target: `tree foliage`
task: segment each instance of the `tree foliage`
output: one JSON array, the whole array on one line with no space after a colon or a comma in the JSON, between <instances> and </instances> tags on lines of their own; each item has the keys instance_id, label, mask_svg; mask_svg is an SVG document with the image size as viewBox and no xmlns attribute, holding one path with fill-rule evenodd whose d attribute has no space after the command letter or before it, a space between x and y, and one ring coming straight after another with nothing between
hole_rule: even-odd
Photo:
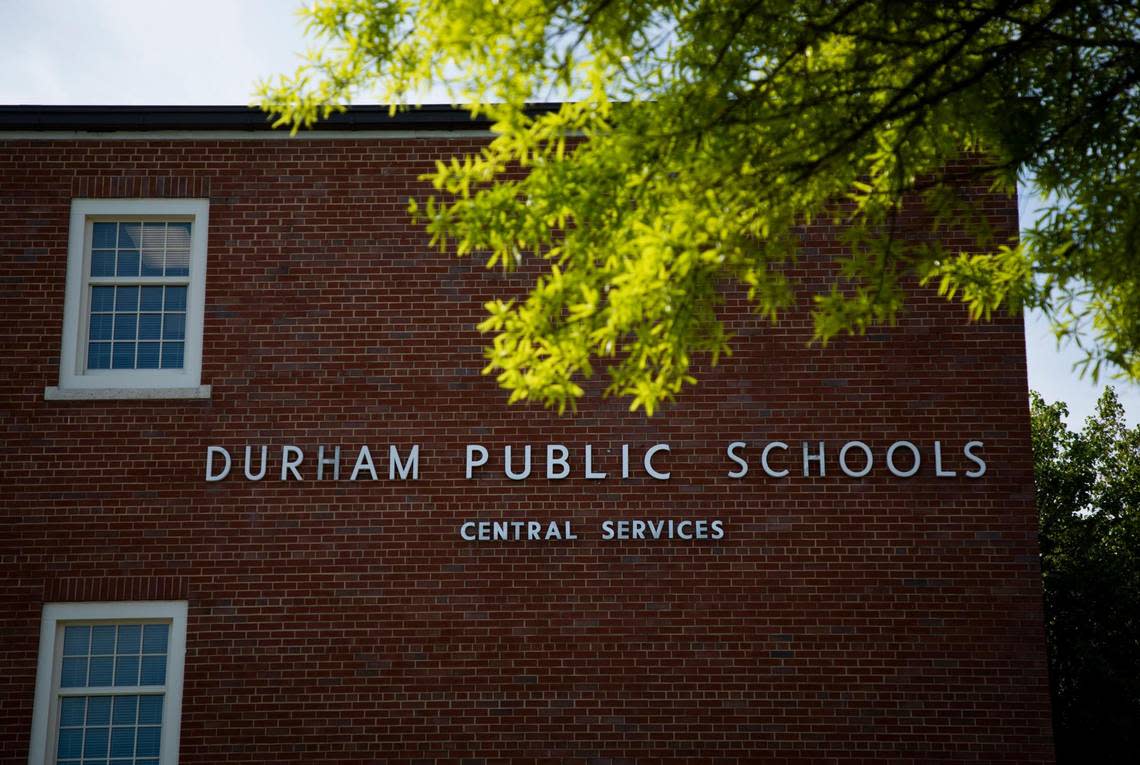
<instances>
[{"instance_id":1,"label":"tree foliage","mask_svg":"<svg viewBox=\"0 0 1140 765\"><path fill-rule=\"evenodd\" d=\"M482 329L494 335L488 367L512 396L564 409L584 394L580 382L604 365L613 393L650 412L692 382L693 360L729 353L730 339L715 314L726 284L743 284L758 314L773 320L794 301L787 266L796 256L800 226L817 219L840 224L849 250L839 261L835 285L814 297L815 337L821 340L893 320L903 307L907 276L917 276L983 319L996 310L1038 305L1051 313L1059 333L1090 339L1088 361L1094 374L1105 361L1140 379L1140 269L1136 268L1140 218L1138 95L1140 40L1136 4L1101 0L947 0L936 2L873 0L318 0L302 11L319 46L296 73L262 85L263 106L297 129L368 93L400 106L432 87L494 121L495 139L479 154L440 164L430 178L439 194L414 211L438 244L510 269L529 257L547 260L548 270L525 300L490 303ZM965 155L985 157L968 165L997 190L1012 194L1019 179L1033 178L1043 197L1058 200L1021 242L996 240L947 171ZM930 241L904 243L894 233L904 207L925 206L940 229L967 225L974 243L958 251ZM565 99L552 114L527 111L529 100Z\"/></svg>"},{"instance_id":2,"label":"tree foliage","mask_svg":"<svg viewBox=\"0 0 1140 765\"><path fill-rule=\"evenodd\" d=\"M1066 405L1059 403L1049 405L1033 393L1031 406L1037 497L1041 528L1042 563L1055 730L1059 762L1134 762L1140 739L1140 427L1126 428L1122 408L1112 389L1108 388L1081 432L1073 433L1065 426Z\"/></svg>"}]
</instances>

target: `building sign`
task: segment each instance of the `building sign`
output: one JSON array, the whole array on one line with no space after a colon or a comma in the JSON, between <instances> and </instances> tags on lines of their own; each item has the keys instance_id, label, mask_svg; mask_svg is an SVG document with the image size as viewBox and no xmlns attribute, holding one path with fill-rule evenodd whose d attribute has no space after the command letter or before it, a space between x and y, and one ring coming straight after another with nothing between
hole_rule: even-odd
<instances>
[{"instance_id":1,"label":"building sign","mask_svg":"<svg viewBox=\"0 0 1140 765\"><path fill-rule=\"evenodd\" d=\"M911 440L897 440L878 453L864 441L854 440L832 445L822 440L796 442L774 441L752 444L742 441L730 441L724 449L725 475L729 480L757 476L766 479L808 479L839 475L847 479L863 479L873 474L902 479L915 477L928 461L936 477L978 479L986 474L987 465L981 455L984 444L980 439L946 447L940 439L924 445ZM391 445L375 453L368 444L349 449L321 445L309 450L293 445L246 445L240 448L208 445L205 458L205 481L218 483L232 476L247 481L336 481L419 480L421 476L421 445ZM512 481L583 479L593 481L644 479L667 481L674 475L668 464L672 449L668 443L657 443L635 451L630 444L622 444L616 455L587 444L577 454L563 444L504 446L495 449L479 444L466 444L463 453L464 480L500 475ZM602 540L718 540L726 535L723 519L622 519L601 521L598 531ZM579 538L570 521L506 520L477 520L462 521L457 534L465 541L571 541ZM379 469L377 454L383 455Z\"/></svg>"},{"instance_id":2,"label":"building sign","mask_svg":"<svg viewBox=\"0 0 1140 765\"><path fill-rule=\"evenodd\" d=\"M622 480L644 476L666 482L673 475L668 467L669 443L657 443L634 455L629 444L623 444L609 465L589 443L575 456L563 444L551 443L542 448L505 446L493 456L490 448L476 443L465 446L464 477L468 480L496 471L514 482L532 479L561 480L577 476L589 480ZM282 481L336 481L381 480L372 448L366 445L352 448L317 446L315 453L294 445L271 446L247 446L239 450L211 444L206 450L205 481L224 481L239 466L245 481L260 481L269 477ZM876 470L902 479L916 476L928 458L938 478L981 478L988 468L981 454L984 442L975 439L960 445L953 464L941 440L934 440L927 449L909 440L895 441L878 456L869 444L855 439L839 445L833 453L840 475L855 479L864 478ZM804 441L794 446L781 440L752 445L742 441L732 441L725 449L726 477L739 480L756 471L770 478L827 477L830 459L826 441ZM421 445L406 446L388 445L386 459L388 480L419 480ZM540 466L536 453L546 455Z\"/></svg>"}]
</instances>

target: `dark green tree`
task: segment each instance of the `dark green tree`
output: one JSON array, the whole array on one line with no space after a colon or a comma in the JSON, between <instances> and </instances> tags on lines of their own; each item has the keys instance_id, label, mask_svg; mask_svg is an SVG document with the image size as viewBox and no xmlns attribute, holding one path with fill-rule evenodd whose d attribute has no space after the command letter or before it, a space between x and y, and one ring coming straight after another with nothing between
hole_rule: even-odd
<instances>
[{"instance_id":1,"label":"dark green tree","mask_svg":"<svg viewBox=\"0 0 1140 765\"><path fill-rule=\"evenodd\" d=\"M1107 388L1081 432L1072 432L1065 424L1067 409L1064 403L1047 404L1034 392L1031 405L1037 503L1040 519L1046 622L1058 761L1064 763L1136 763L1140 746L1140 427L1127 428L1122 408L1112 388Z\"/></svg>"}]
</instances>

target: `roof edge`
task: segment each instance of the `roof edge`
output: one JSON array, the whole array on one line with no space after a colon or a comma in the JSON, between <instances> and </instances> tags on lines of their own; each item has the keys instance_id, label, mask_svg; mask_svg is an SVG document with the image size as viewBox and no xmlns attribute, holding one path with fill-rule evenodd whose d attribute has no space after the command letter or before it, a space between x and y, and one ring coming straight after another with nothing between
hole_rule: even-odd
<instances>
[{"instance_id":1,"label":"roof edge","mask_svg":"<svg viewBox=\"0 0 1140 765\"><path fill-rule=\"evenodd\" d=\"M265 132L274 131L271 116L256 107L223 105L199 106L98 106L0 105L0 132L27 131L116 132L191 131L234 131ZM493 122L485 118L473 119L466 109L445 105L427 105L405 109L391 115L389 106L346 106L346 111L333 114L298 133L330 131L488 130ZM527 112L534 115L558 111L561 103L534 103L527 106ZM277 132L287 132L287 128L277 128Z\"/></svg>"}]
</instances>

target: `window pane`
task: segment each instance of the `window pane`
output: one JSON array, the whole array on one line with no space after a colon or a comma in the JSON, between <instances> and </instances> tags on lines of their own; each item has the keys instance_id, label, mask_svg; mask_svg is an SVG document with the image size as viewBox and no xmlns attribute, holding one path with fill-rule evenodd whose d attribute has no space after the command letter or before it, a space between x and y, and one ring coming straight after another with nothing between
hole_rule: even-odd
<instances>
[{"instance_id":1,"label":"window pane","mask_svg":"<svg viewBox=\"0 0 1140 765\"><path fill-rule=\"evenodd\" d=\"M110 721L111 698L107 696L94 696L88 698L86 724L88 727L97 726L106 726Z\"/></svg>"},{"instance_id":2,"label":"window pane","mask_svg":"<svg viewBox=\"0 0 1140 765\"><path fill-rule=\"evenodd\" d=\"M84 758L93 757L101 757L105 758L107 755L109 732L108 728L104 727L92 728L88 727L85 732L84 749Z\"/></svg>"},{"instance_id":3,"label":"window pane","mask_svg":"<svg viewBox=\"0 0 1140 765\"><path fill-rule=\"evenodd\" d=\"M91 653L94 655L110 655L114 653L115 629L114 625L100 625L92 628Z\"/></svg>"},{"instance_id":4,"label":"window pane","mask_svg":"<svg viewBox=\"0 0 1140 765\"><path fill-rule=\"evenodd\" d=\"M140 652L141 630L141 625L135 624L121 625L118 629L118 641L116 651L119 654L129 653L130 654L136 654Z\"/></svg>"},{"instance_id":5,"label":"window pane","mask_svg":"<svg viewBox=\"0 0 1140 765\"><path fill-rule=\"evenodd\" d=\"M133 756L135 739L135 730L133 726L131 727L117 727L112 729L110 748L110 755L112 758L117 757L124 757L129 758Z\"/></svg>"},{"instance_id":6,"label":"window pane","mask_svg":"<svg viewBox=\"0 0 1140 765\"><path fill-rule=\"evenodd\" d=\"M119 312L133 312L138 310L139 287L118 287L116 290L116 305L115 310Z\"/></svg>"},{"instance_id":7,"label":"window pane","mask_svg":"<svg viewBox=\"0 0 1140 765\"><path fill-rule=\"evenodd\" d=\"M137 328L137 314L116 314L114 321L114 340L132 340L136 338Z\"/></svg>"},{"instance_id":8,"label":"window pane","mask_svg":"<svg viewBox=\"0 0 1140 765\"><path fill-rule=\"evenodd\" d=\"M87 626L67 626L64 631L64 656L87 655L90 641L90 634L91 628Z\"/></svg>"},{"instance_id":9,"label":"window pane","mask_svg":"<svg viewBox=\"0 0 1140 765\"><path fill-rule=\"evenodd\" d=\"M186 299L187 287L166 287L166 294L165 311L186 311Z\"/></svg>"},{"instance_id":10,"label":"window pane","mask_svg":"<svg viewBox=\"0 0 1140 765\"><path fill-rule=\"evenodd\" d=\"M149 695L140 697L139 702L138 724L157 724L161 723L162 713L163 697L158 695Z\"/></svg>"},{"instance_id":11,"label":"window pane","mask_svg":"<svg viewBox=\"0 0 1140 765\"><path fill-rule=\"evenodd\" d=\"M165 681L166 659L165 655L149 655L143 657L141 667L140 685L162 685Z\"/></svg>"},{"instance_id":12,"label":"window pane","mask_svg":"<svg viewBox=\"0 0 1140 765\"><path fill-rule=\"evenodd\" d=\"M115 686L132 686L138 684L139 676L139 666L140 662L138 656L120 656L116 656L115 673Z\"/></svg>"},{"instance_id":13,"label":"window pane","mask_svg":"<svg viewBox=\"0 0 1140 765\"><path fill-rule=\"evenodd\" d=\"M112 723L117 726L128 725L133 726L136 722L139 696L117 696L114 700Z\"/></svg>"},{"instance_id":14,"label":"window pane","mask_svg":"<svg viewBox=\"0 0 1140 765\"><path fill-rule=\"evenodd\" d=\"M116 276L138 276L140 272L140 258L139 251L135 250L120 250L118 253Z\"/></svg>"},{"instance_id":15,"label":"window pane","mask_svg":"<svg viewBox=\"0 0 1140 765\"><path fill-rule=\"evenodd\" d=\"M92 252L91 265L91 276L98 277L113 276L115 268L115 252L112 250L96 250Z\"/></svg>"},{"instance_id":16,"label":"window pane","mask_svg":"<svg viewBox=\"0 0 1140 765\"><path fill-rule=\"evenodd\" d=\"M60 685L65 688L82 687L85 685L87 677L87 658L64 658L62 663Z\"/></svg>"},{"instance_id":17,"label":"window pane","mask_svg":"<svg viewBox=\"0 0 1140 765\"><path fill-rule=\"evenodd\" d=\"M138 346L137 365L137 369L158 369L160 366L160 342L140 342Z\"/></svg>"},{"instance_id":18,"label":"window pane","mask_svg":"<svg viewBox=\"0 0 1140 765\"><path fill-rule=\"evenodd\" d=\"M181 342L163 342L161 365L163 369L179 368L183 367L184 344Z\"/></svg>"},{"instance_id":19,"label":"window pane","mask_svg":"<svg viewBox=\"0 0 1140 765\"><path fill-rule=\"evenodd\" d=\"M146 250L142 252L141 275L146 276L159 276L163 275L163 260L161 251Z\"/></svg>"},{"instance_id":20,"label":"window pane","mask_svg":"<svg viewBox=\"0 0 1140 765\"><path fill-rule=\"evenodd\" d=\"M69 729L61 730L59 734L57 749L57 756L59 759L70 758L76 758L80 756L82 752L83 736L83 730L81 729Z\"/></svg>"},{"instance_id":21,"label":"window pane","mask_svg":"<svg viewBox=\"0 0 1140 765\"><path fill-rule=\"evenodd\" d=\"M89 339L94 340L110 340L112 336L112 329L113 319L111 314L92 314L89 330Z\"/></svg>"},{"instance_id":22,"label":"window pane","mask_svg":"<svg viewBox=\"0 0 1140 765\"><path fill-rule=\"evenodd\" d=\"M159 755L160 727L139 727L138 731L136 745L136 754L140 757L156 757Z\"/></svg>"},{"instance_id":23,"label":"window pane","mask_svg":"<svg viewBox=\"0 0 1140 765\"><path fill-rule=\"evenodd\" d=\"M143 653L166 653L168 640L169 628L168 624L146 624L143 629L143 636L142 645Z\"/></svg>"},{"instance_id":24,"label":"window pane","mask_svg":"<svg viewBox=\"0 0 1140 765\"><path fill-rule=\"evenodd\" d=\"M165 274L171 276L187 276L189 272L190 251L186 250L168 250L166 254L166 265Z\"/></svg>"},{"instance_id":25,"label":"window pane","mask_svg":"<svg viewBox=\"0 0 1140 765\"><path fill-rule=\"evenodd\" d=\"M163 287L159 286L149 286L141 288L141 311L162 311L163 293Z\"/></svg>"},{"instance_id":26,"label":"window pane","mask_svg":"<svg viewBox=\"0 0 1140 765\"><path fill-rule=\"evenodd\" d=\"M116 245L116 223L112 222L95 222L93 225L92 248L114 248Z\"/></svg>"},{"instance_id":27,"label":"window pane","mask_svg":"<svg viewBox=\"0 0 1140 765\"><path fill-rule=\"evenodd\" d=\"M83 697L66 697L61 700L60 713L60 725L64 727L73 726L82 726L85 718L85 711L86 699Z\"/></svg>"},{"instance_id":28,"label":"window pane","mask_svg":"<svg viewBox=\"0 0 1140 765\"><path fill-rule=\"evenodd\" d=\"M143 224L142 235L142 248L145 250L152 250L160 252L165 248L165 236L166 224L162 222L149 222Z\"/></svg>"},{"instance_id":29,"label":"window pane","mask_svg":"<svg viewBox=\"0 0 1140 765\"><path fill-rule=\"evenodd\" d=\"M185 336L185 314L181 313L167 313L164 318L163 339L170 340L182 340Z\"/></svg>"},{"instance_id":30,"label":"window pane","mask_svg":"<svg viewBox=\"0 0 1140 765\"><path fill-rule=\"evenodd\" d=\"M93 342L89 344L88 353L88 361L87 365L88 369L109 369L111 358L111 343L107 342Z\"/></svg>"},{"instance_id":31,"label":"window pane","mask_svg":"<svg viewBox=\"0 0 1140 765\"><path fill-rule=\"evenodd\" d=\"M92 287L91 311L95 312L110 312L114 310L114 287Z\"/></svg>"},{"instance_id":32,"label":"window pane","mask_svg":"<svg viewBox=\"0 0 1140 765\"><path fill-rule=\"evenodd\" d=\"M141 314L139 322L139 339L157 340L161 338L161 333L162 315L157 313L152 314Z\"/></svg>"},{"instance_id":33,"label":"window pane","mask_svg":"<svg viewBox=\"0 0 1140 765\"><path fill-rule=\"evenodd\" d=\"M191 228L192 224L189 222L183 222L175 223L168 223L166 244L168 249L179 249L177 248L189 249L191 241Z\"/></svg>"},{"instance_id":34,"label":"window pane","mask_svg":"<svg viewBox=\"0 0 1140 765\"><path fill-rule=\"evenodd\" d=\"M119 232L118 247L122 249L139 249L141 242L141 224L137 223L119 223Z\"/></svg>"},{"instance_id":35,"label":"window pane","mask_svg":"<svg viewBox=\"0 0 1140 765\"><path fill-rule=\"evenodd\" d=\"M112 360L112 369L129 369L134 368L134 363L135 343L131 342L118 342L114 344Z\"/></svg>"},{"instance_id":36,"label":"window pane","mask_svg":"<svg viewBox=\"0 0 1140 765\"><path fill-rule=\"evenodd\" d=\"M112 685L113 675L113 657L108 656L106 657L95 657L91 659L88 680L88 685L94 687L104 687Z\"/></svg>"}]
</instances>

